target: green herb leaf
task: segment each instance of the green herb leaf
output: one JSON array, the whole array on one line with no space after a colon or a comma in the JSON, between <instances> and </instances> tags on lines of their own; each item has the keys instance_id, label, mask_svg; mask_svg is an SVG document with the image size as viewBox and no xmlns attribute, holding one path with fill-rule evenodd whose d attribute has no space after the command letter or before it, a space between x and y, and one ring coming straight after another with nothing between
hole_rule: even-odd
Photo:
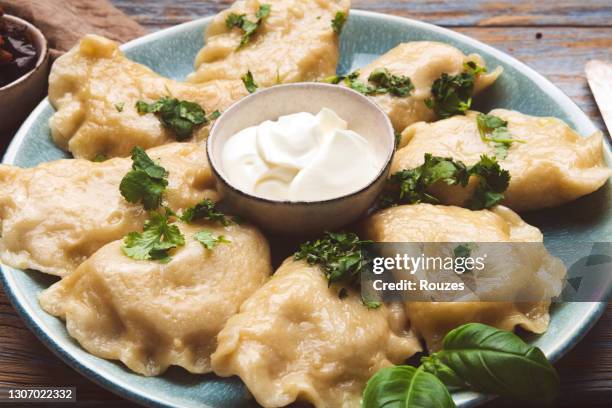
<instances>
[{"instance_id":1,"label":"green herb leaf","mask_svg":"<svg viewBox=\"0 0 612 408\"><path fill-rule=\"evenodd\" d=\"M108 158L105 154L101 153L97 153L99 154L96 154L93 160L95 162L103 162L107 160L108 160Z\"/></svg>"},{"instance_id":2,"label":"green herb leaf","mask_svg":"<svg viewBox=\"0 0 612 408\"><path fill-rule=\"evenodd\" d=\"M258 87L250 70L247 73L242 76L241 79L245 87L249 93L253 93L257 91Z\"/></svg>"},{"instance_id":3,"label":"green herb leaf","mask_svg":"<svg viewBox=\"0 0 612 408\"><path fill-rule=\"evenodd\" d=\"M133 259L140 260L146 260L151 259L166 263L171 259L168 254L168 250L184 245L184 237L176 225L169 225L167 217L157 212L151 212L151 218L146 222L142 233L131 232L125 237L122 249L125 255Z\"/></svg>"},{"instance_id":4,"label":"green herb leaf","mask_svg":"<svg viewBox=\"0 0 612 408\"><path fill-rule=\"evenodd\" d=\"M120 191L123 197L130 203L137 203L142 202L145 209L149 210L157 208L161 203L162 195L168 183L167 179L168 173L164 168L154 163L142 148L137 147L132 150L132 169L123 178L120 184Z\"/></svg>"},{"instance_id":5,"label":"green herb leaf","mask_svg":"<svg viewBox=\"0 0 612 408\"><path fill-rule=\"evenodd\" d=\"M197 220L204 219L220 223L225 226L232 224L232 220L228 218L225 214L216 209L215 203L209 199L204 199L193 207L191 207L184 211L180 218L183 222L190 223Z\"/></svg>"},{"instance_id":6,"label":"green herb leaf","mask_svg":"<svg viewBox=\"0 0 612 408\"><path fill-rule=\"evenodd\" d=\"M168 97L164 97L151 104L141 101L136 101L136 110L141 114L152 113L156 114L160 122L163 126L172 130L177 140L185 140L191 136L195 127L209 122L202 107L198 103Z\"/></svg>"},{"instance_id":7,"label":"green herb leaf","mask_svg":"<svg viewBox=\"0 0 612 408\"><path fill-rule=\"evenodd\" d=\"M360 273L371 261L365 249L372 241L360 240L356 234L341 232L337 233L325 232L322 238L314 241L309 241L300 245L299 251L294 254L294 260L304 260L310 265L319 265L322 267L326 277L330 283L340 281L357 286L360 281Z\"/></svg>"},{"instance_id":8,"label":"green herb leaf","mask_svg":"<svg viewBox=\"0 0 612 408\"><path fill-rule=\"evenodd\" d=\"M217 245L223 243L230 243L230 241L226 239L222 234L216 237L213 235L211 231L204 230L194 234L194 238L198 241L207 249L211 250Z\"/></svg>"},{"instance_id":9,"label":"green herb leaf","mask_svg":"<svg viewBox=\"0 0 612 408\"><path fill-rule=\"evenodd\" d=\"M341 32L344 25L346 21L346 15L343 11L338 11L335 15L331 23L332 28L335 33L339 35Z\"/></svg>"},{"instance_id":10,"label":"green herb leaf","mask_svg":"<svg viewBox=\"0 0 612 408\"><path fill-rule=\"evenodd\" d=\"M478 130L482 141L486 143L491 142L494 144L495 152L495 156L499 159L505 159L512 144L514 142L524 143L524 141L518 140L514 140L510 134L507 126L508 122L496 116L484 114L480 113L476 118Z\"/></svg>"},{"instance_id":11,"label":"green herb leaf","mask_svg":"<svg viewBox=\"0 0 612 408\"><path fill-rule=\"evenodd\" d=\"M450 408L455 407L452 397L443 383L435 376L421 369L410 366L394 366L381 369L369 380L364 391L362 402L362 408L379 408L383 407L390 408Z\"/></svg>"},{"instance_id":12,"label":"green herb leaf","mask_svg":"<svg viewBox=\"0 0 612 408\"><path fill-rule=\"evenodd\" d=\"M552 400L559 391L559 378L554 368L539 348L530 346L514 333L497 329L493 327L477 323L470 323L454 329L445 336L442 350L432 354L432 357L424 360L433 360L433 366L439 368L444 365L457 377L471 388L478 391L516 398L521 400L547 402Z\"/></svg>"},{"instance_id":13,"label":"green herb leaf","mask_svg":"<svg viewBox=\"0 0 612 408\"><path fill-rule=\"evenodd\" d=\"M229 13L225 21L227 29L237 28L241 29L243 33L238 49L240 49L249 43L252 37L258 29L265 18L268 17L271 11L271 6L268 4L261 4L256 14L256 21L254 22L247 19L245 14Z\"/></svg>"},{"instance_id":14,"label":"green herb leaf","mask_svg":"<svg viewBox=\"0 0 612 408\"><path fill-rule=\"evenodd\" d=\"M385 68L379 68L373 71L372 71L367 80L377 86L377 93L385 93L387 92L395 96L402 97L406 97L414 90L414 86L411 80L408 76L397 76L392 74Z\"/></svg>"},{"instance_id":15,"label":"green herb leaf","mask_svg":"<svg viewBox=\"0 0 612 408\"><path fill-rule=\"evenodd\" d=\"M114 104L115 109L119 112L122 112L124 108L125 103L124 102L121 102Z\"/></svg>"},{"instance_id":16,"label":"green herb leaf","mask_svg":"<svg viewBox=\"0 0 612 408\"><path fill-rule=\"evenodd\" d=\"M426 153L424 157L424 163L417 168L404 170L394 173L387 182L387 191L382 195L379 205L385 207L402 204L429 203L438 204L438 199L428 193L428 189L435 183L442 182L451 185L467 186L471 175L479 176L479 183L472 197L467 204L469 208L474 209L490 208L504 198L503 192L507 189L510 178L509 172L501 168L495 159L484 155L475 165L468 167L462 162L449 158L439 157Z\"/></svg>"},{"instance_id":17,"label":"green herb leaf","mask_svg":"<svg viewBox=\"0 0 612 408\"><path fill-rule=\"evenodd\" d=\"M436 113L439 118L447 118L458 114L462 115L471 107L471 97L473 93L476 78L481 72L486 72L486 68L478 66L475 62L470 61L464 64L465 72L453 76L443 73L440 78L436 79L431 87L432 98L425 100L425 104Z\"/></svg>"}]
</instances>

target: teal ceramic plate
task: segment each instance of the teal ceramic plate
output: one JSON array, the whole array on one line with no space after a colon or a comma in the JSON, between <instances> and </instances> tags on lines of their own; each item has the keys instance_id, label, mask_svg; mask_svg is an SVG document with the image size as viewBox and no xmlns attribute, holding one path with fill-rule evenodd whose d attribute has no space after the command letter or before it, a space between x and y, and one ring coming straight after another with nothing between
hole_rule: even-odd
<instances>
[{"instance_id":1,"label":"teal ceramic plate","mask_svg":"<svg viewBox=\"0 0 612 408\"><path fill-rule=\"evenodd\" d=\"M37 294L56 279L34 271L24 271L2 266L2 282L15 307L32 330L44 343L69 365L101 385L127 398L149 406L172 407L257 407L240 380L219 378L213 375L192 375L180 368L173 368L160 377L148 378L132 373L118 363L107 361L90 355L69 337L62 322L42 311L37 302ZM468 53L476 52L482 55L490 67L503 66L504 74L486 94L479 97L480 104L475 107L485 111L493 107L515 109L529 114L556 116L566 121L584 136L596 129L587 117L570 99L543 77L508 55L460 34L435 26L402 18L353 10L341 38L341 59L339 71L344 72L363 65L401 42L416 40L431 40L449 43ZM612 235L612 222L609 209L611 191L609 182L602 190L561 208L525 215L527 221L541 228L549 246L561 246L565 243L607 241ZM122 47L129 57L170 78L181 79L191 72L194 57L203 44L203 29L211 18L205 18L155 33L133 41ZM528 340L542 348L549 357L556 360L578 342L597 320L605 308L605 303L567 303L553 306L551 328L542 336L530 336ZM5 155L4 162L26 167L67 156L51 142L48 120L53 111L46 99L39 105L22 126ZM488 397L473 393L461 392L453 395L460 407L474 406Z\"/></svg>"}]
</instances>

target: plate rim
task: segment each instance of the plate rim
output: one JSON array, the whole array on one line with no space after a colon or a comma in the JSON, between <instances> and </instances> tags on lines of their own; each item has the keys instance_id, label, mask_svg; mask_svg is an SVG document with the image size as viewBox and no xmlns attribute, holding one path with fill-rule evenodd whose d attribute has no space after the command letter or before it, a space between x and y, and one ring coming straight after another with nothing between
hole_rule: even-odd
<instances>
[{"instance_id":1,"label":"plate rim","mask_svg":"<svg viewBox=\"0 0 612 408\"><path fill-rule=\"evenodd\" d=\"M106 378L97 373L95 369L80 361L50 336L44 329L46 325L30 311L27 302L22 301L21 291L11 272L21 270L0 264L0 282L13 307L29 329L45 346L70 367L88 379L119 396L140 404L155 407L174 408L181 405L171 405L126 382L113 377ZM544 76L525 63L506 53L476 39L448 28L409 18L382 13L355 9L351 9L349 13L361 16L394 21L446 36L453 37L470 47L482 49L501 61L511 66L529 79L553 100L564 106L567 115L574 125L581 124L591 128L591 132L598 129L592 121L576 104L571 98ZM607 302L589 302L589 307L581 319L581 331L571 333L567 341L547 355L551 360L556 361L564 355L581 341L597 322L607 307ZM2 164L13 164L22 143L32 126L43 110L52 107L46 96L30 114L20 127L8 147L2 159ZM120 49L125 52L133 48L178 32L209 23L216 16L206 16L144 35L121 45ZM494 397L473 392L474 397L462 402L461 407L475 406ZM604 142L605 154L609 156L609 142ZM213 408L203 403L203 408Z\"/></svg>"}]
</instances>

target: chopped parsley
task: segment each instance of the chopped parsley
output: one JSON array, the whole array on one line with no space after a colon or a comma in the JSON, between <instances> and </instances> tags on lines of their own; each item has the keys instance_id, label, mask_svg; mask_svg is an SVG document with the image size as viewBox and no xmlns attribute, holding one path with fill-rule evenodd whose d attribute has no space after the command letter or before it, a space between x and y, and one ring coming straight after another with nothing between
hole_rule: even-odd
<instances>
[{"instance_id":1,"label":"chopped parsley","mask_svg":"<svg viewBox=\"0 0 612 408\"><path fill-rule=\"evenodd\" d=\"M343 11L338 11L335 15L331 23L332 28L335 33L339 35L340 34L345 23L347 19L346 15Z\"/></svg>"},{"instance_id":2,"label":"chopped parsley","mask_svg":"<svg viewBox=\"0 0 612 408\"><path fill-rule=\"evenodd\" d=\"M168 183L167 179L168 173L164 168L156 164L141 147L135 147L132 152L132 169L123 178L120 184L120 191L123 197L130 203L137 203L142 202L145 209L150 210L157 208L161 203L162 195Z\"/></svg>"},{"instance_id":3,"label":"chopped parsley","mask_svg":"<svg viewBox=\"0 0 612 408\"><path fill-rule=\"evenodd\" d=\"M241 79L245 87L249 93L253 93L257 91L258 87L250 70L248 70L247 73L242 76Z\"/></svg>"},{"instance_id":4,"label":"chopped parsley","mask_svg":"<svg viewBox=\"0 0 612 408\"><path fill-rule=\"evenodd\" d=\"M152 113L156 115L163 126L171 130L179 141L189 138L192 134L196 126L207 124L210 119L206 117L205 110L197 103L170 97L163 97L152 103L148 103L141 100L137 101L135 107L140 114Z\"/></svg>"},{"instance_id":5,"label":"chopped parsley","mask_svg":"<svg viewBox=\"0 0 612 408\"><path fill-rule=\"evenodd\" d=\"M368 83L364 83L358 79L360 74L358 70L351 73L344 78L337 76L327 78L323 81L330 83L338 83L342 80L352 89L365 95L386 94L388 93L394 96L401 97L408 96L415 89L410 78L406 76L399 76L392 74L385 68L378 68L371 72L368 78Z\"/></svg>"},{"instance_id":6,"label":"chopped parsley","mask_svg":"<svg viewBox=\"0 0 612 408\"><path fill-rule=\"evenodd\" d=\"M436 113L439 118L447 118L456 115L463 115L470 108L471 104L475 81L477 76L486 71L486 68L478 66L476 63L470 61L464 64L465 72L453 76L444 73L437 79L433 83L431 89L432 97L425 100L425 104Z\"/></svg>"},{"instance_id":7,"label":"chopped parsley","mask_svg":"<svg viewBox=\"0 0 612 408\"><path fill-rule=\"evenodd\" d=\"M243 33L238 49L240 49L249 43L252 37L258 29L265 18L269 16L272 7L268 4L261 4L255 15L256 21L254 22L247 19L245 14L230 13L226 18L225 22L228 29L237 28L241 29Z\"/></svg>"},{"instance_id":8,"label":"chopped parsley","mask_svg":"<svg viewBox=\"0 0 612 408\"><path fill-rule=\"evenodd\" d=\"M216 245L224 243L231 243L222 235L215 237L211 231L203 230L195 234L194 238L199 242L207 249L212 250Z\"/></svg>"},{"instance_id":9,"label":"chopped parsley","mask_svg":"<svg viewBox=\"0 0 612 408\"><path fill-rule=\"evenodd\" d=\"M179 246L183 246L185 242L184 237L176 225L170 225L166 216L154 211L150 213L150 219L145 222L143 233L131 232L125 237L122 250L125 255L133 259L140 260L157 260L161 262L166 263L171 260L168 251Z\"/></svg>"},{"instance_id":10,"label":"chopped parsley","mask_svg":"<svg viewBox=\"0 0 612 408\"><path fill-rule=\"evenodd\" d=\"M492 207L504 198L503 192L507 189L510 178L509 172L501 168L495 159L482 154L479 162L471 166L466 166L463 162L426 153L424 157L424 163L416 168L399 171L392 175L388 181L388 191L381 197L380 206L385 207L403 204L428 203L435 204L439 202L435 197L428 193L429 187L438 182L442 182L448 185L458 185L466 187L471 176L478 176L479 182L473 195L466 204L468 208L475 210Z\"/></svg>"},{"instance_id":11,"label":"chopped parsley","mask_svg":"<svg viewBox=\"0 0 612 408\"><path fill-rule=\"evenodd\" d=\"M486 143L489 142L493 143L495 148L495 157L501 160L507 158L508 150L514 142L524 143L520 140L514 140L510 134L507 126L508 122L494 115L478 114L476 120L479 133L482 141Z\"/></svg>"},{"instance_id":12,"label":"chopped parsley","mask_svg":"<svg viewBox=\"0 0 612 408\"><path fill-rule=\"evenodd\" d=\"M235 222L217 209L215 203L209 199L204 199L196 205L185 210L179 218L186 223L190 223L197 220L204 219L220 223L225 226L227 226Z\"/></svg>"},{"instance_id":13,"label":"chopped parsley","mask_svg":"<svg viewBox=\"0 0 612 408\"><path fill-rule=\"evenodd\" d=\"M372 241L360 240L356 234L344 232L335 233L331 232L325 232L322 238L313 241L309 241L300 245L299 251L294 254L294 260L304 260L310 265L319 265L330 283L339 282L354 286L358 286L360 282L360 274L371 261L371 260L365 249Z\"/></svg>"},{"instance_id":14,"label":"chopped parsley","mask_svg":"<svg viewBox=\"0 0 612 408\"><path fill-rule=\"evenodd\" d=\"M108 158L104 153L99 153L97 154L96 154L93 160L95 162L103 162L109 159Z\"/></svg>"},{"instance_id":15,"label":"chopped parsley","mask_svg":"<svg viewBox=\"0 0 612 408\"><path fill-rule=\"evenodd\" d=\"M124 108L125 103L124 102L121 102L114 104L115 109L119 112L122 112Z\"/></svg>"}]
</instances>

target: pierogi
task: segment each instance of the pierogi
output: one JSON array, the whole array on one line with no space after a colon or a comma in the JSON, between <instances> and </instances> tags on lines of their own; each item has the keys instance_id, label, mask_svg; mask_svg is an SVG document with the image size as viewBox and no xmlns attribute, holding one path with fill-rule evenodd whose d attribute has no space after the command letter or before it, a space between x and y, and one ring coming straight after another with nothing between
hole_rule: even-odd
<instances>
[{"instance_id":1,"label":"pierogi","mask_svg":"<svg viewBox=\"0 0 612 408\"><path fill-rule=\"evenodd\" d=\"M206 373L211 371L210 356L217 346L216 336L230 316L234 315L243 301L266 281L271 272L270 255L267 240L252 226L235 224L224 227L218 223L200 222L193 224L180 224L180 228L185 237L185 245L174 250L168 263L134 260L124 255L121 249L122 241L116 241L104 246L72 273L43 292L39 298L41 306L49 313L65 320L68 332L89 352L102 358L120 360L133 371L147 376L158 375L172 365L178 365L193 373ZM200 230L208 230L217 236L222 234L229 242L207 249L193 237Z\"/></svg>"},{"instance_id":2,"label":"pierogi","mask_svg":"<svg viewBox=\"0 0 612 408\"><path fill-rule=\"evenodd\" d=\"M103 245L121 238L129 232L141 230L147 215L141 204L130 204L121 195L119 188L121 180L131 168L132 162L131 158L116 158L100 163L77 159L60 160L41 164L33 168L20 168L0 164L0 259L8 265L24 269L29 268L60 276L68 274ZM215 201L218 197L204 147L190 143L174 143L148 150L149 156L160 163L169 173L168 186L164 194L165 203L176 211L191 207L207 197Z\"/></svg>"},{"instance_id":3,"label":"pierogi","mask_svg":"<svg viewBox=\"0 0 612 408\"><path fill-rule=\"evenodd\" d=\"M338 41L338 33L333 31L332 22L337 12L342 12L348 18L350 0L325 1L321 0L247 0L236 2L228 9L218 14L208 26L205 35L205 45L198 54L195 61L196 71L187 78L191 82L230 81L239 79L250 70L258 86L267 87L280 83L315 81L334 74L339 56ZM262 20L259 27L246 45L239 47L243 31L237 28L228 28L226 20L230 13L243 14L251 21L256 21L255 15L262 4L270 5L270 14Z\"/></svg>"},{"instance_id":4,"label":"pierogi","mask_svg":"<svg viewBox=\"0 0 612 408\"><path fill-rule=\"evenodd\" d=\"M198 103L209 114L216 110L223 110L235 101L248 94L241 81L215 81L199 85L179 82L162 77L148 68L126 58L116 42L99 36L87 35L71 50L53 63L49 79L49 101L56 110L49 123L54 142L61 148L69 151L77 158L94 159L98 154L109 157L128 156L134 147L150 148L175 141L171 130L163 126L155 115L138 113L135 103L140 100L151 103L162 97L169 96ZM208 136L209 126L202 126L194 130L193 140L198 141Z\"/></svg>"},{"instance_id":5,"label":"pierogi","mask_svg":"<svg viewBox=\"0 0 612 408\"><path fill-rule=\"evenodd\" d=\"M601 131L583 138L562 121L556 118L528 116L515 111L496 109L488 113L508 122L507 128L513 140L505 158L498 160L502 168L510 171L511 179L502 204L518 211L532 210L560 205L595 191L605 184L612 172L605 164L603 156L603 143ZM425 153L461 160L468 166L478 162L482 154L495 155L494 144L481 140L476 119L478 112L470 111L464 116L458 116L432 123L419 122L405 129L391 167L391 173L419 166L423 163ZM438 183L432 187L430 192L444 204L463 205L471 196L477 183L474 178L466 187Z\"/></svg>"},{"instance_id":6,"label":"pierogi","mask_svg":"<svg viewBox=\"0 0 612 408\"><path fill-rule=\"evenodd\" d=\"M436 119L435 112L425 105L425 100L431 97L431 86L444 73L451 75L457 75L465 71L464 64L470 61L476 62L480 67L487 67L480 55L474 54L466 55L456 48L450 45L437 42L420 41L414 42L402 43L378 58L360 70L359 80L366 83L370 74L376 69L385 68L392 74L400 76L409 76L415 88L408 97L398 97L389 93L378 95L370 96L388 115L396 131L400 132L413 123L421 121L432 121ZM474 87L474 94L478 93L495 82L502 72L503 68L499 67L489 73L482 73L476 76Z\"/></svg>"},{"instance_id":7,"label":"pierogi","mask_svg":"<svg viewBox=\"0 0 612 408\"><path fill-rule=\"evenodd\" d=\"M473 211L459 207L423 204L393 207L379 212L365 220L362 226L364 238L379 242L462 242L475 243L498 242L527 244L506 245L507 255L502 259L503 265L487 263L483 271L469 271L464 274L474 274L474 285L480 285L493 280L495 285L493 289L503 301L405 302L405 309L413 331L425 339L430 349L438 349L444 336L452 329L466 323L477 322L491 325L508 331L517 326L536 333L542 333L547 329L549 321L548 307L552 298L561 292L565 269L561 261L549 254L543 244L543 236L538 229L527 224L513 211L502 206L497 206L490 210ZM531 297L529 302L511 302L506 299L519 299L527 294ZM409 278L409 272L400 271L398 278ZM495 279L500 270L506 271Z\"/></svg>"},{"instance_id":8,"label":"pierogi","mask_svg":"<svg viewBox=\"0 0 612 408\"><path fill-rule=\"evenodd\" d=\"M405 321L401 307L397 305L383 306L377 309L369 309L363 304L359 293L351 290L346 298L340 300L336 284L330 287L322 271L301 261L286 260L269 282L257 291L241 306L239 314L231 317L218 337L218 347L211 359L214 372L222 376L239 375L259 404L265 407L281 407L296 401L310 402L317 407L358 407L362 392L368 379L382 367L400 363L420 349L418 342L405 328Z\"/></svg>"}]
</instances>

